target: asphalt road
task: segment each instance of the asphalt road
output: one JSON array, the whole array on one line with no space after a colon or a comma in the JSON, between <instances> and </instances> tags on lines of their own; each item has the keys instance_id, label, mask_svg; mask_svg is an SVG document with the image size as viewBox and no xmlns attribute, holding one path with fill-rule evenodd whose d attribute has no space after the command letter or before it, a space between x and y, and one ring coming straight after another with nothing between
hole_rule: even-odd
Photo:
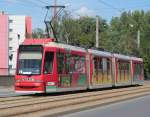
<instances>
[{"instance_id":1,"label":"asphalt road","mask_svg":"<svg viewBox=\"0 0 150 117\"><path fill-rule=\"evenodd\" d=\"M62 116L63 117L150 117L150 96L145 96L143 97L142 97L126 101L113 104L112 104L105 106L94 108L90 110L87 110L83 111L70 114Z\"/></svg>"}]
</instances>

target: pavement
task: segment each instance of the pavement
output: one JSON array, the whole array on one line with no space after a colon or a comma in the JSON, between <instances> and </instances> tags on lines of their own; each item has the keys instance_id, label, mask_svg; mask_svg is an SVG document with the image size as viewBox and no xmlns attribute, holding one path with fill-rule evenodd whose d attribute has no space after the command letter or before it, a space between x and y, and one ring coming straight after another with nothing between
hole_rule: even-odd
<instances>
[{"instance_id":1,"label":"pavement","mask_svg":"<svg viewBox=\"0 0 150 117\"><path fill-rule=\"evenodd\" d=\"M14 91L14 87L12 86L0 86L0 93L4 93L13 92Z\"/></svg>"},{"instance_id":2,"label":"pavement","mask_svg":"<svg viewBox=\"0 0 150 117\"><path fill-rule=\"evenodd\" d=\"M4 97L17 96L17 94L15 94L14 87L12 86L7 87L9 86L0 86L0 97Z\"/></svg>"},{"instance_id":3,"label":"pavement","mask_svg":"<svg viewBox=\"0 0 150 117\"><path fill-rule=\"evenodd\" d=\"M28 94L22 93L24 94L19 93L15 93L14 86L0 86L0 98L9 97L19 96L30 95Z\"/></svg>"}]
</instances>

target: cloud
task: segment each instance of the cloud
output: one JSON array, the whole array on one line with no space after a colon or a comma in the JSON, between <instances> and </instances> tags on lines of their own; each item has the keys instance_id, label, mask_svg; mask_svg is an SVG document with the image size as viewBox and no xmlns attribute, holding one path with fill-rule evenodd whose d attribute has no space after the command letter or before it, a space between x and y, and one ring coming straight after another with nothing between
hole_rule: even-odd
<instances>
[{"instance_id":1,"label":"cloud","mask_svg":"<svg viewBox=\"0 0 150 117\"><path fill-rule=\"evenodd\" d=\"M88 7L83 6L81 7L77 10L75 12L76 15L81 16L94 16L94 11L87 8Z\"/></svg>"},{"instance_id":2,"label":"cloud","mask_svg":"<svg viewBox=\"0 0 150 117\"><path fill-rule=\"evenodd\" d=\"M19 2L17 0L5 0L5 1L7 4L15 4L16 2ZM19 1L20 2L20 1Z\"/></svg>"},{"instance_id":3,"label":"cloud","mask_svg":"<svg viewBox=\"0 0 150 117\"><path fill-rule=\"evenodd\" d=\"M6 0L7 3L12 3L16 2L16 0Z\"/></svg>"}]
</instances>

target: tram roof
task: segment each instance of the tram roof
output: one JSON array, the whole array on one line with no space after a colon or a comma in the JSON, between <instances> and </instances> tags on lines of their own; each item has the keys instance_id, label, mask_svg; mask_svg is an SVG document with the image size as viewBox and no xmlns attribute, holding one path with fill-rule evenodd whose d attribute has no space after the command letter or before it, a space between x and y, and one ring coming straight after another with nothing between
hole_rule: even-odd
<instances>
[{"instance_id":1,"label":"tram roof","mask_svg":"<svg viewBox=\"0 0 150 117\"><path fill-rule=\"evenodd\" d=\"M71 50L83 52L86 52L86 49L81 47L74 46L65 44L59 43L54 42L54 39L52 38L45 38L41 39L25 39L25 42L24 40L23 45L42 45L46 47L55 47Z\"/></svg>"},{"instance_id":2,"label":"tram roof","mask_svg":"<svg viewBox=\"0 0 150 117\"><path fill-rule=\"evenodd\" d=\"M88 49L88 52L93 54L94 55L106 57L112 57L112 53L109 52L96 50L92 49Z\"/></svg>"},{"instance_id":3,"label":"tram roof","mask_svg":"<svg viewBox=\"0 0 150 117\"><path fill-rule=\"evenodd\" d=\"M116 58L124 60L131 60L130 56L128 56L120 54L115 54L114 52L113 56Z\"/></svg>"},{"instance_id":4,"label":"tram roof","mask_svg":"<svg viewBox=\"0 0 150 117\"><path fill-rule=\"evenodd\" d=\"M142 58L132 57L131 56L131 60L136 61L144 62L143 61L143 59Z\"/></svg>"},{"instance_id":5,"label":"tram roof","mask_svg":"<svg viewBox=\"0 0 150 117\"><path fill-rule=\"evenodd\" d=\"M86 49L81 47L69 45L60 43L52 42L45 44L46 47L50 47L48 46L52 47L56 47L65 49L70 50L78 51L82 52L86 52Z\"/></svg>"},{"instance_id":6,"label":"tram roof","mask_svg":"<svg viewBox=\"0 0 150 117\"><path fill-rule=\"evenodd\" d=\"M81 47L69 45L65 44L59 43L54 42L54 39L52 38L42 38L40 39L25 39L23 43L23 45L42 45L46 47L55 47L71 50L83 52L86 52L86 49ZM126 60L130 60L139 61L143 62L143 59L142 58L132 57L127 56L125 55L113 53L115 54L113 54L109 52L97 50L92 49L88 49L88 52L98 56L108 57L112 57L112 55L117 58L119 59Z\"/></svg>"}]
</instances>

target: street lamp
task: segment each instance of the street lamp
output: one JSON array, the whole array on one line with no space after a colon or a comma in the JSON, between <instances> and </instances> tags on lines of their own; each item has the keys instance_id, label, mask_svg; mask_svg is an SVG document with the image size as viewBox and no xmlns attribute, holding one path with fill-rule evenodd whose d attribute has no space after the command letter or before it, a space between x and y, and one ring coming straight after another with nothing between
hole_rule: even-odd
<instances>
[{"instance_id":1,"label":"street lamp","mask_svg":"<svg viewBox=\"0 0 150 117\"><path fill-rule=\"evenodd\" d=\"M137 33L137 47L139 50L140 46L140 30L138 28ZM133 28L135 26L132 24L130 24L130 27Z\"/></svg>"},{"instance_id":2,"label":"street lamp","mask_svg":"<svg viewBox=\"0 0 150 117\"><path fill-rule=\"evenodd\" d=\"M137 46L139 50L140 47L140 30L138 28L137 35Z\"/></svg>"}]
</instances>

